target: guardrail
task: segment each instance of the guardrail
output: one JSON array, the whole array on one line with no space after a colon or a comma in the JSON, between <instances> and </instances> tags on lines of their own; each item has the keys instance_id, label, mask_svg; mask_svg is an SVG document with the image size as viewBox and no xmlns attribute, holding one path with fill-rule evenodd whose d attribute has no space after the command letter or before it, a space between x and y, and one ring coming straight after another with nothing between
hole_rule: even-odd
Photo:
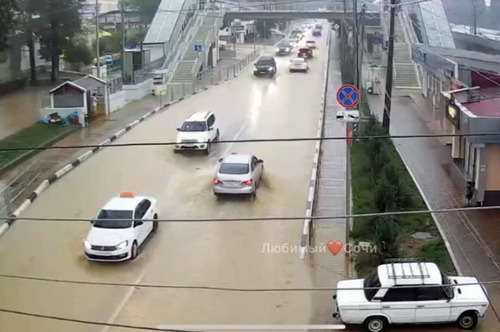
<instances>
[{"instance_id":1,"label":"guardrail","mask_svg":"<svg viewBox=\"0 0 500 332\"><path fill-rule=\"evenodd\" d=\"M225 7L225 10L231 12L269 11L326 11L324 12L333 11L344 11L344 1L338 2L312 1L310 2L308 1L304 3L295 2L297 3L288 3L282 2L274 4L269 2L251 3L251 7L244 6ZM353 7L352 3L346 3L346 9L352 11ZM361 6L359 6L358 11L361 12Z\"/></svg>"},{"instance_id":2,"label":"guardrail","mask_svg":"<svg viewBox=\"0 0 500 332\"><path fill-rule=\"evenodd\" d=\"M210 68L202 71L198 73L196 78L192 82L180 83L169 83L167 86L167 98L168 102L180 99L192 94L196 93L210 86L233 78L237 76L250 64L258 57L260 51L255 50L244 58L232 65Z\"/></svg>"}]
</instances>

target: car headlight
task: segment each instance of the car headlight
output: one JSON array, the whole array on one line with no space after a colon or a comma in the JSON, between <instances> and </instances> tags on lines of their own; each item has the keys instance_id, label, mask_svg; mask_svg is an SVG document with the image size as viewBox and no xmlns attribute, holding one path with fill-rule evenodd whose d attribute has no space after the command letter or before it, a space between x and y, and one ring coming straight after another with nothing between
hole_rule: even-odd
<instances>
[{"instance_id":1,"label":"car headlight","mask_svg":"<svg viewBox=\"0 0 500 332\"><path fill-rule=\"evenodd\" d=\"M281 50L278 48L276 48L276 52L279 52Z\"/></svg>"},{"instance_id":2,"label":"car headlight","mask_svg":"<svg viewBox=\"0 0 500 332\"><path fill-rule=\"evenodd\" d=\"M128 245L128 240L126 240L115 246L116 249L123 249L127 247Z\"/></svg>"},{"instance_id":3,"label":"car headlight","mask_svg":"<svg viewBox=\"0 0 500 332\"><path fill-rule=\"evenodd\" d=\"M290 50L290 48L286 48L286 52L289 52Z\"/></svg>"},{"instance_id":4,"label":"car headlight","mask_svg":"<svg viewBox=\"0 0 500 332\"><path fill-rule=\"evenodd\" d=\"M269 71L273 71L273 67L269 67L268 70Z\"/></svg>"},{"instance_id":5,"label":"car headlight","mask_svg":"<svg viewBox=\"0 0 500 332\"><path fill-rule=\"evenodd\" d=\"M199 138L198 141L198 143L207 143L208 141L208 139L204 138Z\"/></svg>"},{"instance_id":6,"label":"car headlight","mask_svg":"<svg viewBox=\"0 0 500 332\"><path fill-rule=\"evenodd\" d=\"M91 249L91 244L89 242L85 240L84 243L85 249L89 249L87 250Z\"/></svg>"}]
</instances>

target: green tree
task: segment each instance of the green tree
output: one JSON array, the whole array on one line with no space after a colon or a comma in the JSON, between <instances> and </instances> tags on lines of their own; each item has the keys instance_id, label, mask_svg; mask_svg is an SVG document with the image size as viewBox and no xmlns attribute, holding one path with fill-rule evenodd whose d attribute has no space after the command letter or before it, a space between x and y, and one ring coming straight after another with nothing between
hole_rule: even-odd
<instances>
[{"instance_id":1,"label":"green tree","mask_svg":"<svg viewBox=\"0 0 500 332\"><path fill-rule=\"evenodd\" d=\"M131 10L139 12L141 16L145 23L150 23L154 16L161 1L162 0L120 0L121 4L125 10Z\"/></svg>"},{"instance_id":2,"label":"green tree","mask_svg":"<svg viewBox=\"0 0 500 332\"><path fill-rule=\"evenodd\" d=\"M65 60L73 65L75 70L80 70L82 65L90 65L93 59L93 55L89 46L86 40L82 38L74 38L68 45L64 51Z\"/></svg>"},{"instance_id":3,"label":"green tree","mask_svg":"<svg viewBox=\"0 0 500 332\"><path fill-rule=\"evenodd\" d=\"M374 197L374 204L378 212L386 212L395 211L397 207L397 202L396 193L392 184L383 176L377 183L375 190Z\"/></svg>"},{"instance_id":4,"label":"green tree","mask_svg":"<svg viewBox=\"0 0 500 332\"><path fill-rule=\"evenodd\" d=\"M409 190L408 184L403 182L401 177L402 173L401 170L396 167L394 163L391 162L386 164L383 170L382 175L392 186L396 200L395 204L398 209L403 209L411 205L412 198Z\"/></svg>"},{"instance_id":5,"label":"green tree","mask_svg":"<svg viewBox=\"0 0 500 332\"><path fill-rule=\"evenodd\" d=\"M392 216L382 216L378 218L377 217L374 234L375 238L374 242L377 246L380 255L382 259L390 258L394 258L398 257L399 253L399 227L397 223Z\"/></svg>"},{"instance_id":6,"label":"green tree","mask_svg":"<svg viewBox=\"0 0 500 332\"><path fill-rule=\"evenodd\" d=\"M51 81L55 83L58 79L59 69L59 58L63 53L66 48L71 47L70 43L74 36L81 31L81 17L80 12L81 4L81 0L29 0L33 6L34 12L40 15L41 28L38 32L40 39L40 46L41 44L40 55L45 59L51 61L52 66L51 75Z\"/></svg>"},{"instance_id":7,"label":"green tree","mask_svg":"<svg viewBox=\"0 0 500 332\"><path fill-rule=\"evenodd\" d=\"M0 51L4 50L7 46L6 42L9 35L12 31L17 21L17 17L15 13L16 13L17 8L16 4L14 0L0 0Z\"/></svg>"},{"instance_id":8,"label":"green tree","mask_svg":"<svg viewBox=\"0 0 500 332\"><path fill-rule=\"evenodd\" d=\"M111 36L107 36L99 38L99 48L100 54L101 56L108 52L115 53L117 53L121 52L121 34L116 34ZM96 46L96 42L94 39L92 47L93 50L95 55Z\"/></svg>"}]
</instances>

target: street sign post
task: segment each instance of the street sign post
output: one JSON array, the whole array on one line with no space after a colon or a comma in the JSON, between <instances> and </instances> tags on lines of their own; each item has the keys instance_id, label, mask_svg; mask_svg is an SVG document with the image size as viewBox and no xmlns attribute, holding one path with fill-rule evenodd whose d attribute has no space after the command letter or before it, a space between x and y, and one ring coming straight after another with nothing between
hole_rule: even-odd
<instances>
[{"instance_id":1,"label":"street sign post","mask_svg":"<svg viewBox=\"0 0 500 332\"><path fill-rule=\"evenodd\" d=\"M197 52L201 52L202 50L202 45L200 44L195 44L194 47L194 51Z\"/></svg>"},{"instance_id":2,"label":"street sign post","mask_svg":"<svg viewBox=\"0 0 500 332\"><path fill-rule=\"evenodd\" d=\"M348 84L346 84L341 86L338 90L336 95L337 101L342 107L347 108L347 109L356 107L359 102L360 96L360 94L358 90L355 86Z\"/></svg>"},{"instance_id":3,"label":"street sign post","mask_svg":"<svg viewBox=\"0 0 500 332\"><path fill-rule=\"evenodd\" d=\"M337 111L336 117L337 119L338 120L346 122L358 122L359 120L359 110L343 110L341 111Z\"/></svg>"}]
</instances>

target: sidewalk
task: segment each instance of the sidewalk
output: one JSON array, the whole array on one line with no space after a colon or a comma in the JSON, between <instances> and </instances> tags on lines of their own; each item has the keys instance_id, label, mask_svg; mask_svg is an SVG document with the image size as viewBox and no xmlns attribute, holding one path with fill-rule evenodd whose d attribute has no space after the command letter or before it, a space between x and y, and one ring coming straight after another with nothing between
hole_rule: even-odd
<instances>
[{"instance_id":1,"label":"sidewalk","mask_svg":"<svg viewBox=\"0 0 500 332\"><path fill-rule=\"evenodd\" d=\"M318 183L316 194L316 203L314 207L313 216L323 216L346 215L346 142L342 140L329 140L321 142L321 152L319 160ZM329 59L330 63L328 76L323 131L323 137L345 136L345 125L336 120L336 111L342 108L337 103L335 92L342 84L339 60L339 51L337 39L332 31ZM316 285L335 285L336 282L349 276L346 270L346 255L342 252L334 256L322 254L310 254L308 258L315 271L325 270L329 273L314 273L313 280ZM323 246L330 241L346 243L346 220L342 219L313 220L311 247ZM324 294L316 294L313 300L316 315L311 321L327 324L331 323L331 297ZM326 316L329 320L324 320Z\"/></svg>"},{"instance_id":2,"label":"sidewalk","mask_svg":"<svg viewBox=\"0 0 500 332\"><path fill-rule=\"evenodd\" d=\"M496 211L473 211L437 214L434 215L436 221L441 228L447 239L455 256L458 267L465 276L475 276L482 281L491 281L499 279L500 271L500 263L498 258L500 254L500 213ZM464 197L464 180L458 168L452 159L449 146L445 146L435 138L420 138L416 139L392 139L404 162L418 186L429 208L434 209L446 209L463 207ZM416 104L408 97L393 97L392 102L391 125L390 131L392 135L426 135L434 133L428 127L425 121L420 118L420 114L426 114L426 110L418 110ZM369 95L369 102L372 112L382 119L383 101L380 95ZM491 304L496 310L500 310L500 285L486 285L491 299ZM500 329L500 325L490 309L487 315L487 319L483 325L491 331Z\"/></svg>"},{"instance_id":3,"label":"sidewalk","mask_svg":"<svg viewBox=\"0 0 500 332\"><path fill-rule=\"evenodd\" d=\"M53 146L83 145L86 144L98 144L105 140L131 122L136 120L159 105L159 99L153 96L141 100L132 102L123 107L120 111L114 113L108 118L100 118L91 123L89 127L78 130L57 143ZM59 149L46 150L26 160L15 168L0 175L0 183L6 184L28 165L35 163L36 170L41 173L41 180L45 178L84 152L89 149ZM33 185L34 188L40 183L37 181ZM32 190L28 187L27 194Z\"/></svg>"}]
</instances>

